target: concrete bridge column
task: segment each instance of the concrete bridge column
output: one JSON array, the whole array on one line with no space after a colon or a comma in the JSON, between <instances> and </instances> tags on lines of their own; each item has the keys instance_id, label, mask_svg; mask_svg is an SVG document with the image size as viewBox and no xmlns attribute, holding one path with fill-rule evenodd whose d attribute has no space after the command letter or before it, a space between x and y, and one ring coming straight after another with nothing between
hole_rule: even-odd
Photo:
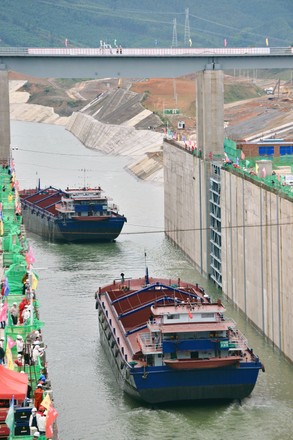
<instances>
[{"instance_id":1,"label":"concrete bridge column","mask_svg":"<svg viewBox=\"0 0 293 440\"><path fill-rule=\"evenodd\" d=\"M0 64L0 162L8 163L10 158L10 118L9 95L9 90L8 71L6 70L6 66Z\"/></svg>"},{"instance_id":2,"label":"concrete bridge column","mask_svg":"<svg viewBox=\"0 0 293 440\"><path fill-rule=\"evenodd\" d=\"M215 65L210 65L212 67L196 73L196 116L197 148L203 152L201 156L203 161L201 182L201 194L197 194L201 201L201 242L205 244L202 253L202 268L207 274L211 274L211 245L210 240L211 236L210 223L210 181L211 171L210 162L216 158L212 155L223 155L224 151L224 74L222 70L214 70Z\"/></svg>"},{"instance_id":3,"label":"concrete bridge column","mask_svg":"<svg viewBox=\"0 0 293 440\"><path fill-rule=\"evenodd\" d=\"M202 158L209 158L209 153L220 154L224 154L224 149L223 145L224 139L224 74L222 70L211 70L207 69L196 73L196 107L197 139L197 147L202 150L203 153Z\"/></svg>"}]
</instances>

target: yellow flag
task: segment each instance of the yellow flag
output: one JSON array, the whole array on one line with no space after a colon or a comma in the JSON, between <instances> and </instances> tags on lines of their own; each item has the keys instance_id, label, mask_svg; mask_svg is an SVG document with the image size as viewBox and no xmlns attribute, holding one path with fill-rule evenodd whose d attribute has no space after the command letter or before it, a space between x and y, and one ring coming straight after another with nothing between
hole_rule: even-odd
<instances>
[{"instance_id":1,"label":"yellow flag","mask_svg":"<svg viewBox=\"0 0 293 440\"><path fill-rule=\"evenodd\" d=\"M35 274L32 272L32 289L35 290L36 290L38 284L38 280Z\"/></svg>"},{"instance_id":2,"label":"yellow flag","mask_svg":"<svg viewBox=\"0 0 293 440\"><path fill-rule=\"evenodd\" d=\"M269 41L267 37L266 40L266 46L269 46Z\"/></svg>"},{"instance_id":3,"label":"yellow flag","mask_svg":"<svg viewBox=\"0 0 293 440\"><path fill-rule=\"evenodd\" d=\"M0 220L0 234L2 237L4 233L3 222L4 221Z\"/></svg>"},{"instance_id":4,"label":"yellow flag","mask_svg":"<svg viewBox=\"0 0 293 440\"><path fill-rule=\"evenodd\" d=\"M7 364L7 368L10 370L14 370L14 364L12 356L11 350L7 344L6 349L6 354Z\"/></svg>"},{"instance_id":5,"label":"yellow flag","mask_svg":"<svg viewBox=\"0 0 293 440\"><path fill-rule=\"evenodd\" d=\"M51 401L49 394L46 394L46 395L41 403L41 405L45 407L48 410L51 405L52 402Z\"/></svg>"},{"instance_id":6,"label":"yellow flag","mask_svg":"<svg viewBox=\"0 0 293 440\"><path fill-rule=\"evenodd\" d=\"M259 171L259 166L257 163L255 167L257 168L255 168L257 176Z\"/></svg>"}]
</instances>

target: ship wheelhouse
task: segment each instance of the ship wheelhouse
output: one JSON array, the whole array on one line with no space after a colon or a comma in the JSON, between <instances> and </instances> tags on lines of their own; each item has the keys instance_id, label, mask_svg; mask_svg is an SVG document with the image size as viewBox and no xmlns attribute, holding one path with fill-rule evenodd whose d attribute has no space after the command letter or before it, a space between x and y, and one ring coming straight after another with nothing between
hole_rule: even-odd
<instances>
[{"instance_id":1,"label":"ship wheelhouse","mask_svg":"<svg viewBox=\"0 0 293 440\"><path fill-rule=\"evenodd\" d=\"M118 208L114 205L110 207L107 196L103 195L103 191L99 188L90 189L86 188L87 189L67 189L61 198L60 202L55 205L55 208L61 218L68 219L73 218L77 218L81 219L85 217L100 217L107 218L112 216L112 212L118 212Z\"/></svg>"},{"instance_id":2,"label":"ship wheelhouse","mask_svg":"<svg viewBox=\"0 0 293 440\"><path fill-rule=\"evenodd\" d=\"M138 334L138 341L139 345L148 365L169 365L168 361L176 360L181 361L223 359L223 361L234 356L236 361L242 358L247 340L235 330L237 324L232 320L225 320L223 314L225 310L220 300L218 303L203 303L171 305L157 305L151 307L152 317L147 324L148 332Z\"/></svg>"}]
</instances>

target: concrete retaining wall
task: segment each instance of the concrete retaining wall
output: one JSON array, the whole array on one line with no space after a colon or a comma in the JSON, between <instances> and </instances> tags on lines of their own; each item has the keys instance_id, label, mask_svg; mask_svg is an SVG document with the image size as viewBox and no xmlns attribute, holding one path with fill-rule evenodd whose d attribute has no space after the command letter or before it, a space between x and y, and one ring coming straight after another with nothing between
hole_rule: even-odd
<instances>
[{"instance_id":1,"label":"concrete retaining wall","mask_svg":"<svg viewBox=\"0 0 293 440\"><path fill-rule=\"evenodd\" d=\"M159 133L149 130L136 130L135 128L122 125L105 124L100 122L88 115L81 113L73 113L66 127L70 131L87 147L99 150L105 153L117 154L127 156L138 156L142 157L145 153L149 152L160 151L163 141L163 133Z\"/></svg>"},{"instance_id":2,"label":"concrete retaining wall","mask_svg":"<svg viewBox=\"0 0 293 440\"><path fill-rule=\"evenodd\" d=\"M289 359L293 362L293 322L292 318L293 302L292 288L293 284L292 254L293 244L293 202L229 171L221 170L222 258L222 274L223 292ZM166 233L191 259L201 273L207 276L209 272L209 213L208 170L208 164L180 148L167 143L164 146L164 165L165 225Z\"/></svg>"},{"instance_id":3,"label":"concrete retaining wall","mask_svg":"<svg viewBox=\"0 0 293 440\"><path fill-rule=\"evenodd\" d=\"M221 176L222 246L222 267L223 291L247 316L287 357L293 361L293 340L291 336L293 331L293 323L292 319L293 301L292 291L293 281L292 259L293 239L293 205L291 201L227 171L222 171Z\"/></svg>"},{"instance_id":4,"label":"concrete retaining wall","mask_svg":"<svg viewBox=\"0 0 293 440\"><path fill-rule=\"evenodd\" d=\"M195 264L198 270L203 274L207 274L208 267L208 235L209 231L206 227L207 223L206 211L205 170L205 163L201 160L184 150L165 142L163 151L164 163L164 206L165 228L167 236L177 244Z\"/></svg>"}]
</instances>

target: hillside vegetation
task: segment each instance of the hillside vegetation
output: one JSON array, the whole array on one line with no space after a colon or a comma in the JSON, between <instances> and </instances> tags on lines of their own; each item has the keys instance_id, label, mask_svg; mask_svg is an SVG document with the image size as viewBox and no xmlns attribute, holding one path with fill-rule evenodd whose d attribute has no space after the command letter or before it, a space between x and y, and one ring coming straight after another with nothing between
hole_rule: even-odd
<instances>
[{"instance_id":1,"label":"hillside vegetation","mask_svg":"<svg viewBox=\"0 0 293 440\"><path fill-rule=\"evenodd\" d=\"M270 46L283 47L293 44L293 0L247 0L243 2L236 0L195 0L191 1L173 0L149 0L140 3L134 0L66 0L1 0L0 17L0 45L5 46L32 47L61 47L68 38L68 47L98 47L101 40L113 45L116 43L125 47L171 47L173 39L173 22L176 18L176 24L178 47L183 47L185 32L188 28L185 21L185 9L189 7L189 19L190 35L193 47L222 47L226 38L228 47L251 46L265 46L267 37Z\"/></svg>"}]
</instances>

